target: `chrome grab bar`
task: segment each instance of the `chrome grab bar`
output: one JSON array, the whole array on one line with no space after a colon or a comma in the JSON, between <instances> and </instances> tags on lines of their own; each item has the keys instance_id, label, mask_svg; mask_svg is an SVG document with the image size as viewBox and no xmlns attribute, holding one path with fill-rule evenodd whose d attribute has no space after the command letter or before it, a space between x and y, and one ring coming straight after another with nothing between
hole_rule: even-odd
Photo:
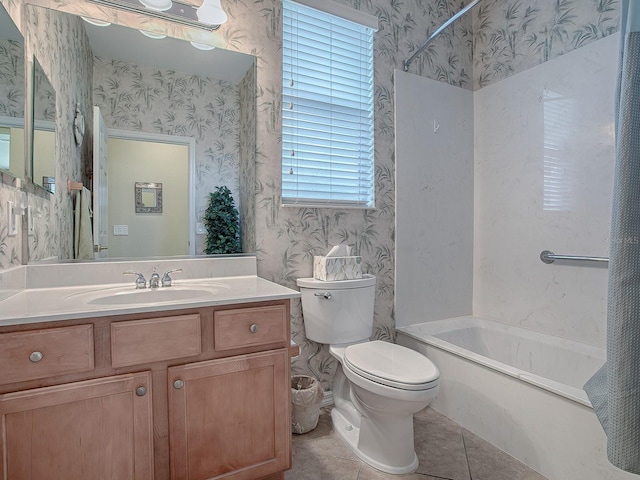
<instances>
[{"instance_id":1,"label":"chrome grab bar","mask_svg":"<svg viewBox=\"0 0 640 480\"><path fill-rule=\"evenodd\" d=\"M570 255L557 255L553 252L549 250L545 250L540 253L540 260L546 264L550 264L557 260L581 261L600 262L607 262L610 260L608 258L604 257L578 256Z\"/></svg>"}]
</instances>

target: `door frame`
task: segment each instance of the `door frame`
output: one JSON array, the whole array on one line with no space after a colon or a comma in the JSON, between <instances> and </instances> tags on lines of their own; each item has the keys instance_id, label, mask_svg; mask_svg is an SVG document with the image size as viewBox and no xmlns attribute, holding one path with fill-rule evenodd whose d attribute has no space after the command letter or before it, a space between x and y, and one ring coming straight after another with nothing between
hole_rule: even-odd
<instances>
[{"instance_id":1,"label":"door frame","mask_svg":"<svg viewBox=\"0 0 640 480\"><path fill-rule=\"evenodd\" d=\"M128 140L136 140L157 143L163 143L177 145L186 145L188 148L188 210L189 234L189 255L195 255L196 223L195 200L195 157L196 141L194 137L171 135L138 131L122 130L119 129L107 128L108 138L114 138Z\"/></svg>"}]
</instances>

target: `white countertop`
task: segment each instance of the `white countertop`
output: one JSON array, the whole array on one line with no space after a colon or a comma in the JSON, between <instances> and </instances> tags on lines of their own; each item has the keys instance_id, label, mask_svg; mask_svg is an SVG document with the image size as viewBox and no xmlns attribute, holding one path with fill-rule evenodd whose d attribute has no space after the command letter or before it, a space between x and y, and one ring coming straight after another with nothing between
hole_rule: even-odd
<instances>
[{"instance_id":1,"label":"white countertop","mask_svg":"<svg viewBox=\"0 0 640 480\"><path fill-rule=\"evenodd\" d=\"M299 292L252 275L247 276L219 277L202 279L174 280L173 286L183 288L213 282L222 286L209 295L203 297L169 301L114 305L97 305L77 300L84 294L90 294L117 288L135 289L132 283L46 288L33 288L21 290L0 302L0 326L5 326L93 317L193 308L295 298L300 296ZM158 294L164 288L174 287L159 287ZM150 292L149 297L156 293Z\"/></svg>"},{"instance_id":2,"label":"white countertop","mask_svg":"<svg viewBox=\"0 0 640 480\"><path fill-rule=\"evenodd\" d=\"M153 312L296 298L300 296L299 292L258 277L256 257L252 255L218 256L137 260L26 265L0 271L0 326L6 326L105 316ZM173 287L160 287L153 289L135 290L134 277L123 277L123 272L132 271L142 272L148 280L152 271L162 276L164 271L180 269L171 275Z\"/></svg>"}]
</instances>

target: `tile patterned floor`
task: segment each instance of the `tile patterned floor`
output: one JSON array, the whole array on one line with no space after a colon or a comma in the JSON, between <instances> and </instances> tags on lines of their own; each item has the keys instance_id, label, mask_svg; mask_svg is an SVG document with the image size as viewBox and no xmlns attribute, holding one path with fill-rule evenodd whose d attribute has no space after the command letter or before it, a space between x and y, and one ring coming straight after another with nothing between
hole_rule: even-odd
<instances>
[{"instance_id":1,"label":"tile patterned floor","mask_svg":"<svg viewBox=\"0 0 640 480\"><path fill-rule=\"evenodd\" d=\"M385 474L370 467L360 461L342 442L333 431L331 426L330 407L321 409L320 419L316 429L304 435L293 435L293 468L285 474L285 480L546 480L544 477L451 420L429 408L417 413L414 418L415 446L420 462L418 470L412 474L399 476Z\"/></svg>"}]
</instances>

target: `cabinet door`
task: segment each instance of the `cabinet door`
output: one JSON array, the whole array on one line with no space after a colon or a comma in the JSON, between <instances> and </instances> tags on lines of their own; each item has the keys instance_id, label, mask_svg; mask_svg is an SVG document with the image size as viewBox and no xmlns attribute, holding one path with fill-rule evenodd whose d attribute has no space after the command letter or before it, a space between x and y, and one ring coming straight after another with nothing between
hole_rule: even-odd
<instances>
[{"instance_id":1,"label":"cabinet door","mask_svg":"<svg viewBox=\"0 0 640 480\"><path fill-rule=\"evenodd\" d=\"M173 480L195 480L208 479L243 480L258 479L290 468L291 437L290 428L290 396L289 361L287 348L274 351L245 355L169 368L169 406L171 475Z\"/></svg>"},{"instance_id":2,"label":"cabinet door","mask_svg":"<svg viewBox=\"0 0 640 480\"><path fill-rule=\"evenodd\" d=\"M111 377L0 395L1 444L0 473L2 480L127 480L151 480L153 476L152 443L153 439L150 373L145 372Z\"/></svg>"}]
</instances>

